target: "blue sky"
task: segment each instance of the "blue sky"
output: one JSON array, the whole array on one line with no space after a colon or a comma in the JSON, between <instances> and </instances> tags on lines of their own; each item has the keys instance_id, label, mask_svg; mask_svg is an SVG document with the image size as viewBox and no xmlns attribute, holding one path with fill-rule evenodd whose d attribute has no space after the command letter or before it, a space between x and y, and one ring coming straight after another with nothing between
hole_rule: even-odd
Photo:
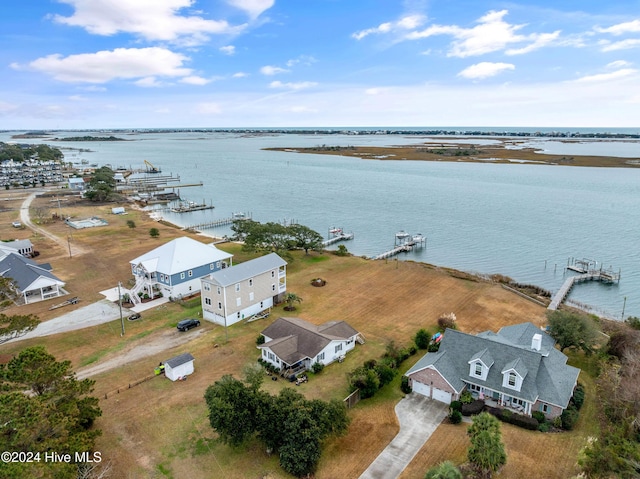
<instances>
[{"instance_id":1,"label":"blue sky","mask_svg":"<svg viewBox=\"0 0 640 479\"><path fill-rule=\"evenodd\" d=\"M440 126L640 127L640 1L564 1L340 0L6 0L0 3L0 129L169 127Z\"/></svg>"}]
</instances>

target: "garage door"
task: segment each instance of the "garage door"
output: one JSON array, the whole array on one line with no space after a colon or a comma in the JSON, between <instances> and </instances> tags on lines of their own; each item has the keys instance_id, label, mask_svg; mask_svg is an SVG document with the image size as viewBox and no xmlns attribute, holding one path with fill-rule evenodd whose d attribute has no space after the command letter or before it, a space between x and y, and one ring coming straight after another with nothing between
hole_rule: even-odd
<instances>
[{"instance_id":1,"label":"garage door","mask_svg":"<svg viewBox=\"0 0 640 479\"><path fill-rule=\"evenodd\" d=\"M430 386L416 381L413 381L412 385L413 391L417 393L425 396L430 397Z\"/></svg>"},{"instance_id":2,"label":"garage door","mask_svg":"<svg viewBox=\"0 0 640 479\"><path fill-rule=\"evenodd\" d=\"M451 404L452 396L450 392L445 391L435 388L433 388L433 399L447 404Z\"/></svg>"}]
</instances>

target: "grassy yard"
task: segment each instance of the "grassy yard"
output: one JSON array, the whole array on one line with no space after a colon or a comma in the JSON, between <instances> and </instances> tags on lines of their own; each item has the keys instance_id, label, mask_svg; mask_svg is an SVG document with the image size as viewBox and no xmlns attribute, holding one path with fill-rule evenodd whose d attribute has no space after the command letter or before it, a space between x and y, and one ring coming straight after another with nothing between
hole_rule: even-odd
<instances>
[{"instance_id":1,"label":"grassy yard","mask_svg":"<svg viewBox=\"0 0 640 479\"><path fill-rule=\"evenodd\" d=\"M102 417L95 424L103 430L96 447L113 467L113 477L211 478L286 478L274 456L268 456L257 441L236 449L220 444L209 424L203 396L207 387L227 373L240 378L243 367L259 358L255 342L259 332L279 316L296 316L317 324L332 320L344 320L363 334L366 344L357 346L344 362L330 365L299 388L285 381L265 381L264 388L275 395L282 387L293 387L310 398L341 399L348 395L346 374L367 359L380 357L389 341L407 346L420 327L435 331L438 316L454 311L459 329L473 333L527 321L543 325L545 309L494 284L467 277L455 278L448 271L426 264L398 261L371 261L356 257L296 253L288 266L287 289L304 299L292 314L276 306L268 319L224 328L204 321L187 343L95 376L95 394L101 398ZM51 262L55 274L67 282L67 291L81 299L77 307L103 298L98 292L131 280L129 260L185 232L148 219L143 213L127 208L128 216L110 215L111 206L66 205L62 207L64 213L80 218L96 215L109 220L109 226L76 231L58 222L45 225L51 231L62 236L73 235L72 240L92 253L69 258L68 251L28 230L11 230L10 223L17 215L7 210L0 212L0 236L7 238L10 233L30 238L42 255L36 260ZM178 320L201 312L197 305L172 303L144 313L140 321L126 323L126 334L122 338L119 320L92 328L0 346L0 354L12 355L29 345L42 344L60 360L69 359L76 371L144 346L169 331L174 332ZM316 478L358 477L395 435L399 427L393 409L401 395L398 378L375 398L363 401L350 411L351 425L346 436L327 442ZM569 477L577 472L575 455L592 429L591 420L581 419L575 432L559 434L530 433L504 424L503 431L509 459L500 477L516 478L536 465L540 477ZM422 477L429 467L445 459L464 463L468 444L464 426L442 425L404 473L403 478ZM151 374L158 362L188 351L195 357L195 373L182 383L157 377L128 390L127 385ZM48 311L51 301L5 310L6 314L37 314L43 321L68 310ZM234 263L250 258L235 243L218 246L234 254ZM594 412L589 400L594 389L588 378L581 379L587 387L586 417ZM328 281L324 287L311 287L310 280L320 277ZM160 229L160 238L151 238L148 232L151 227ZM408 368L419 356L412 356L403 367ZM14 198L8 203L18 208L21 200ZM134 220L136 228L127 227L126 220ZM207 237L188 235L206 243Z\"/></svg>"}]
</instances>

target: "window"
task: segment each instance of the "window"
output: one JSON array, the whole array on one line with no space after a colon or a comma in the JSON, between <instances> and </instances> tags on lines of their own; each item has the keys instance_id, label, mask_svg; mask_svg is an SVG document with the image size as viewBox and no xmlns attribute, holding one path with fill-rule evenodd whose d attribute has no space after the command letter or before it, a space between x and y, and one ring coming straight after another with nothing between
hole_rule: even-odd
<instances>
[{"instance_id":1,"label":"window","mask_svg":"<svg viewBox=\"0 0 640 479\"><path fill-rule=\"evenodd\" d=\"M236 283L238 284L235 284L235 292L240 292L240 283Z\"/></svg>"},{"instance_id":2,"label":"window","mask_svg":"<svg viewBox=\"0 0 640 479\"><path fill-rule=\"evenodd\" d=\"M275 276L275 271L272 271L271 273L271 277L274 278Z\"/></svg>"},{"instance_id":3,"label":"window","mask_svg":"<svg viewBox=\"0 0 640 479\"><path fill-rule=\"evenodd\" d=\"M252 301L254 300L254 292L250 292L249 295L249 300Z\"/></svg>"},{"instance_id":4,"label":"window","mask_svg":"<svg viewBox=\"0 0 640 479\"><path fill-rule=\"evenodd\" d=\"M220 302L218 302L218 309L221 310L222 310L222 303Z\"/></svg>"},{"instance_id":5,"label":"window","mask_svg":"<svg viewBox=\"0 0 640 479\"><path fill-rule=\"evenodd\" d=\"M216 266L219 270L220 269L221 263L219 260L216 264Z\"/></svg>"},{"instance_id":6,"label":"window","mask_svg":"<svg viewBox=\"0 0 640 479\"><path fill-rule=\"evenodd\" d=\"M219 287L217 287L217 294L220 295L221 293L221 288Z\"/></svg>"},{"instance_id":7,"label":"window","mask_svg":"<svg viewBox=\"0 0 640 479\"><path fill-rule=\"evenodd\" d=\"M206 283L204 283L203 286L204 286L204 290L206 291L210 291L211 289L211 288L210 284Z\"/></svg>"},{"instance_id":8,"label":"window","mask_svg":"<svg viewBox=\"0 0 640 479\"><path fill-rule=\"evenodd\" d=\"M237 312L237 319L240 319L241 317L241 313L239 312Z\"/></svg>"},{"instance_id":9,"label":"window","mask_svg":"<svg viewBox=\"0 0 640 479\"><path fill-rule=\"evenodd\" d=\"M516 374L512 372L510 372L508 378L508 385L511 387L515 387L516 385Z\"/></svg>"},{"instance_id":10,"label":"window","mask_svg":"<svg viewBox=\"0 0 640 479\"><path fill-rule=\"evenodd\" d=\"M205 304L207 305L211 305L211 299L209 298L205 298Z\"/></svg>"},{"instance_id":11,"label":"window","mask_svg":"<svg viewBox=\"0 0 640 479\"><path fill-rule=\"evenodd\" d=\"M476 362L475 365L475 375L478 376L482 376L482 372L483 370L482 365L480 362Z\"/></svg>"},{"instance_id":12,"label":"window","mask_svg":"<svg viewBox=\"0 0 640 479\"><path fill-rule=\"evenodd\" d=\"M341 343L335 346L335 353L340 352L338 351L342 351L342 343Z\"/></svg>"},{"instance_id":13,"label":"window","mask_svg":"<svg viewBox=\"0 0 640 479\"><path fill-rule=\"evenodd\" d=\"M164 282L164 274L160 274L160 281L163 282Z\"/></svg>"},{"instance_id":14,"label":"window","mask_svg":"<svg viewBox=\"0 0 640 479\"><path fill-rule=\"evenodd\" d=\"M181 279L185 279L185 274L183 271L181 274L180 272L180 277Z\"/></svg>"},{"instance_id":15,"label":"window","mask_svg":"<svg viewBox=\"0 0 640 479\"><path fill-rule=\"evenodd\" d=\"M253 278L250 278L248 281L249 286L252 287L253 285Z\"/></svg>"},{"instance_id":16,"label":"window","mask_svg":"<svg viewBox=\"0 0 640 479\"><path fill-rule=\"evenodd\" d=\"M193 276L193 274L192 270L189 270L188 272L188 276L191 277Z\"/></svg>"},{"instance_id":17,"label":"window","mask_svg":"<svg viewBox=\"0 0 640 479\"><path fill-rule=\"evenodd\" d=\"M550 412L550 409L548 405L543 403L544 404L540 404L539 409L542 412L546 414Z\"/></svg>"},{"instance_id":18,"label":"window","mask_svg":"<svg viewBox=\"0 0 640 479\"><path fill-rule=\"evenodd\" d=\"M263 305L263 301L262 302L261 300L260 305L261 310L264 306Z\"/></svg>"},{"instance_id":19,"label":"window","mask_svg":"<svg viewBox=\"0 0 640 479\"><path fill-rule=\"evenodd\" d=\"M272 291L276 292L274 291L276 291L276 286L274 283L272 286Z\"/></svg>"},{"instance_id":20,"label":"window","mask_svg":"<svg viewBox=\"0 0 640 479\"><path fill-rule=\"evenodd\" d=\"M323 352L319 354L318 354L316 359L317 359L318 362L323 361L325 358L325 353Z\"/></svg>"},{"instance_id":21,"label":"window","mask_svg":"<svg viewBox=\"0 0 640 479\"><path fill-rule=\"evenodd\" d=\"M239 306L237 307L241 306L241 298L237 297L239 298L236 298L236 306Z\"/></svg>"},{"instance_id":22,"label":"window","mask_svg":"<svg viewBox=\"0 0 640 479\"><path fill-rule=\"evenodd\" d=\"M214 270L215 266L214 263L211 263L210 266L210 270Z\"/></svg>"},{"instance_id":23,"label":"window","mask_svg":"<svg viewBox=\"0 0 640 479\"><path fill-rule=\"evenodd\" d=\"M480 392L482 390L481 386L476 385L474 384L470 384L469 387L470 390L476 392Z\"/></svg>"}]
</instances>

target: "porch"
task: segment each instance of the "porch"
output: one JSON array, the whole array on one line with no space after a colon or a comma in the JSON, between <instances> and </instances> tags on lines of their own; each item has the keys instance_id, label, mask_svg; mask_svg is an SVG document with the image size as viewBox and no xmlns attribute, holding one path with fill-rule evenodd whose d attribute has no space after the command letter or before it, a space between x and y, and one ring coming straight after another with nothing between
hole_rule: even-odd
<instances>
[{"instance_id":1,"label":"porch","mask_svg":"<svg viewBox=\"0 0 640 479\"><path fill-rule=\"evenodd\" d=\"M515 413L530 416L531 412L532 404L524 400L496 391L474 385L468 385L469 391L474 399L479 399L484 401L486 406L510 410Z\"/></svg>"}]
</instances>

